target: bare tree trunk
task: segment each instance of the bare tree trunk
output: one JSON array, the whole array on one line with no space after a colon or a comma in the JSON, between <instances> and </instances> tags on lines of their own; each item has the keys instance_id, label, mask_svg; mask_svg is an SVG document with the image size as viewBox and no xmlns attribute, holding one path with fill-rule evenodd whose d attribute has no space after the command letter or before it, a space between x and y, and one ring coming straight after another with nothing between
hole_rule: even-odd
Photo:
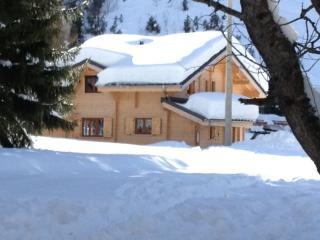
<instances>
[{"instance_id":1,"label":"bare tree trunk","mask_svg":"<svg viewBox=\"0 0 320 240\"><path fill-rule=\"evenodd\" d=\"M269 84L272 85L272 97L277 99L281 110L285 115L292 130L297 139L305 151L314 162L320 174L320 121L314 113L314 110L304 90L304 79L300 64L299 59L292 43L288 39L282 31L278 23L275 22L272 13L270 12L267 0L240 0L242 12L235 12L234 10L228 9L216 0L195 0L193 1L205 3L227 13L234 15L243 21L246 27L252 41L262 57L269 71L271 78ZM320 10L320 0L312 0L313 5L316 10Z\"/></svg>"},{"instance_id":2,"label":"bare tree trunk","mask_svg":"<svg viewBox=\"0 0 320 240\"><path fill-rule=\"evenodd\" d=\"M315 9L318 13L320 16L320 0L311 0L312 3Z\"/></svg>"},{"instance_id":3,"label":"bare tree trunk","mask_svg":"<svg viewBox=\"0 0 320 240\"><path fill-rule=\"evenodd\" d=\"M304 90L304 85L303 76L298 58L293 45L286 37L281 30L280 26L274 21L272 14L269 10L267 0L241 0L243 19L247 28L250 37L261 55L267 66L272 77L274 89L274 95L278 97L279 104L282 111L285 115L292 130L305 151L311 157L315 164L320 174L320 121L315 115L312 107L308 99Z\"/></svg>"}]
</instances>

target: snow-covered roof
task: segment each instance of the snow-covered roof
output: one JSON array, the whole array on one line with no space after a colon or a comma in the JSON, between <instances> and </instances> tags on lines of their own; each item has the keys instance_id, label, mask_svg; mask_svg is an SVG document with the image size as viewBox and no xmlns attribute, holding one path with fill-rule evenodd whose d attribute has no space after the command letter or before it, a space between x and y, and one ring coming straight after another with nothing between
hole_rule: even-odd
<instances>
[{"instance_id":1,"label":"snow-covered roof","mask_svg":"<svg viewBox=\"0 0 320 240\"><path fill-rule=\"evenodd\" d=\"M131 85L144 84L180 84L189 76L214 57L224 52L226 45L226 40L220 31L208 31L206 32L183 33L161 36L150 36L118 34L106 34L91 38L82 44L79 53L76 58L77 64L87 58L107 67L98 74L99 79L97 85L101 86L110 85L133 84ZM268 87L266 74L262 71L258 65L254 64L254 58L249 56L250 60L238 53L245 53L244 47L240 45L238 41L234 38L234 54L238 56L237 58L262 89L266 91Z\"/></svg>"},{"instance_id":2,"label":"snow-covered roof","mask_svg":"<svg viewBox=\"0 0 320 240\"><path fill-rule=\"evenodd\" d=\"M275 121L285 122L286 120L286 119L284 116L280 116L275 114L260 114L257 119L258 120L266 122L268 124L274 124L274 120Z\"/></svg>"},{"instance_id":3,"label":"snow-covered roof","mask_svg":"<svg viewBox=\"0 0 320 240\"><path fill-rule=\"evenodd\" d=\"M225 93L215 92L200 92L202 93L197 93L190 95L189 100L184 104L180 105L190 110L203 116L207 119L225 119ZM259 110L258 106L254 105L246 105L239 102L239 98L245 98L247 97L236 95L232 95L232 120L243 120L254 121L258 118L259 114Z\"/></svg>"}]
</instances>

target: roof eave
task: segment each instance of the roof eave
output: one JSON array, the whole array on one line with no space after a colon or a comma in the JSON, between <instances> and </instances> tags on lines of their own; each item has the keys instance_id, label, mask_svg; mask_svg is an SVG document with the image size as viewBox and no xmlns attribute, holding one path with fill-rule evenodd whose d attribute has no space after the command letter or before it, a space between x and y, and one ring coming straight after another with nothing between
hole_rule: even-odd
<instances>
[{"instance_id":1,"label":"roof eave","mask_svg":"<svg viewBox=\"0 0 320 240\"><path fill-rule=\"evenodd\" d=\"M145 85L139 84L135 84L137 85L108 85L100 86L99 89L103 92L151 92L179 92L182 90L180 85L174 84L167 85L165 84L143 84Z\"/></svg>"},{"instance_id":2,"label":"roof eave","mask_svg":"<svg viewBox=\"0 0 320 240\"><path fill-rule=\"evenodd\" d=\"M224 126L225 124L225 120L223 119L208 119L202 115L192 111L174 102L167 98L162 98L161 101L163 107L169 110L174 112L179 115L197 123L204 126ZM249 120L233 119L232 122L232 126L235 127L244 127L248 128L252 125L254 121L253 120Z\"/></svg>"},{"instance_id":3,"label":"roof eave","mask_svg":"<svg viewBox=\"0 0 320 240\"><path fill-rule=\"evenodd\" d=\"M108 67L104 65L92 60L88 58L86 59L85 59L72 65L72 67L79 67L83 65L86 65L98 71L98 72L103 70L104 69Z\"/></svg>"}]
</instances>

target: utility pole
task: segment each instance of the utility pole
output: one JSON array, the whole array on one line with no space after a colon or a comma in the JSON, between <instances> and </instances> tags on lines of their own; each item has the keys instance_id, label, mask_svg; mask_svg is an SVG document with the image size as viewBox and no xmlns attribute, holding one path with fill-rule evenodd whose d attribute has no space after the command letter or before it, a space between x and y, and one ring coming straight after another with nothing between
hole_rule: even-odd
<instances>
[{"instance_id":1,"label":"utility pole","mask_svg":"<svg viewBox=\"0 0 320 240\"><path fill-rule=\"evenodd\" d=\"M224 142L225 146L231 146L232 144L232 84L232 31L232 17L229 13L227 19L228 23L227 30L227 37L226 68L226 74L225 93L225 123ZM232 9L232 0L228 0L228 7Z\"/></svg>"}]
</instances>

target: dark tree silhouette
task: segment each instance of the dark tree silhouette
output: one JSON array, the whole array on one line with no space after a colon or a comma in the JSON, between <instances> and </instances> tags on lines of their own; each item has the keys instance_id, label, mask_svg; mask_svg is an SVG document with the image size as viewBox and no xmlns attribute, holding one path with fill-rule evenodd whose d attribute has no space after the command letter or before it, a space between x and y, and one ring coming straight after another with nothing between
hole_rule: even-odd
<instances>
[{"instance_id":1,"label":"dark tree silhouette","mask_svg":"<svg viewBox=\"0 0 320 240\"><path fill-rule=\"evenodd\" d=\"M73 123L68 121L61 117L72 109L71 97L74 89L76 77L71 68L66 63L73 57L65 49L64 43L59 42L61 31L62 20L68 13L67 9L62 12L62 0L0 0L0 7L0 120L0 144L4 147L25 147L32 143L27 133L39 133L43 129L49 129L62 128L70 131L73 127Z\"/></svg>"}]
</instances>

